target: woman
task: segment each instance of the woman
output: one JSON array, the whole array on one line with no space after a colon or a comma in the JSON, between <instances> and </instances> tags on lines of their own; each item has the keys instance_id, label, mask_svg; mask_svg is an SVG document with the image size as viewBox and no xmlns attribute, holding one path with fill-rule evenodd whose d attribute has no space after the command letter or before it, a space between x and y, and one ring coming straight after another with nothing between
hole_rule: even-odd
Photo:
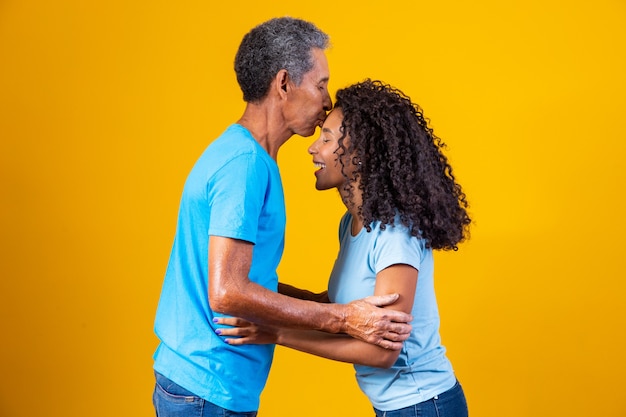
<instances>
[{"instance_id":1,"label":"woman","mask_svg":"<svg viewBox=\"0 0 626 417\"><path fill-rule=\"evenodd\" d=\"M452 174L452 169L442 151L444 145L428 126L421 109L399 90L377 81L366 80L337 92L336 106L324 123L320 137L308 148L316 167L316 189L321 190L337 188L348 211L340 221L340 249L329 281L328 297L331 302L345 303L374 294L400 293L399 301L388 307L413 314L412 333L401 350L387 350L346 336L320 332L258 326L236 318L222 319L221 323L237 327L220 329L221 336L239 336L227 339L229 344L275 343L334 360L354 363L358 383L373 405L377 416L395 417L416 416L465 417L468 413L465 396L440 341L438 312L433 283L433 249L454 250L467 236L470 222L465 195Z\"/></svg>"}]
</instances>

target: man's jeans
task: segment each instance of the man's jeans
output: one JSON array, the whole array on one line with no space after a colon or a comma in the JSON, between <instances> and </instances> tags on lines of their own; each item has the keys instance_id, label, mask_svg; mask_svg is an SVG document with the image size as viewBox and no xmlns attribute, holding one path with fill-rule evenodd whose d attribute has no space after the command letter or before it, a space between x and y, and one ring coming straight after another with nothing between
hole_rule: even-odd
<instances>
[{"instance_id":1,"label":"man's jeans","mask_svg":"<svg viewBox=\"0 0 626 417\"><path fill-rule=\"evenodd\" d=\"M227 410L199 397L160 374L155 371L156 382L153 397L153 402L156 412L157 417L256 417L257 412L235 412Z\"/></svg>"}]
</instances>

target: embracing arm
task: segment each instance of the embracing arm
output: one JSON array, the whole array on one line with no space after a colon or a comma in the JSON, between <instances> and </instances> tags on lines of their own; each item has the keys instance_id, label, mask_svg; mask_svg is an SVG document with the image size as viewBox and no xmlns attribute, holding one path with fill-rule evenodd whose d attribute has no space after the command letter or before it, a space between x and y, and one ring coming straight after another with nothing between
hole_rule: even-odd
<instances>
[{"instance_id":1,"label":"embracing arm","mask_svg":"<svg viewBox=\"0 0 626 417\"><path fill-rule=\"evenodd\" d=\"M292 298L269 290L249 280L248 275L251 265L253 245L244 241L210 235L209 254L209 303L215 311L263 324L275 325L295 329L308 329L319 330L330 333L344 333L387 349L400 349L410 330L410 315L403 312L377 307L392 303L399 297L395 295L386 295L363 300L358 300L349 304L325 304Z\"/></svg>"},{"instance_id":2,"label":"embracing arm","mask_svg":"<svg viewBox=\"0 0 626 417\"><path fill-rule=\"evenodd\" d=\"M279 282L278 287L278 293L286 295L295 298L303 300L307 300L324 303L328 303L330 302L327 291L324 291L320 293L315 293L304 289L300 289L290 285Z\"/></svg>"},{"instance_id":3,"label":"embracing arm","mask_svg":"<svg viewBox=\"0 0 626 417\"><path fill-rule=\"evenodd\" d=\"M345 335L340 335L311 331L283 328L273 328L267 333L253 324L241 322L237 319L226 319L221 323L239 326L231 329L220 329L223 336L241 336L234 339L228 339L228 342L235 345L249 343L268 343L273 342L291 348L333 360L383 368L388 368L396 362L400 351L385 349ZM386 294L390 292L400 294L398 301L386 308L409 313L412 309L417 280L418 272L415 268L401 263L387 268L377 274L375 295Z\"/></svg>"}]
</instances>

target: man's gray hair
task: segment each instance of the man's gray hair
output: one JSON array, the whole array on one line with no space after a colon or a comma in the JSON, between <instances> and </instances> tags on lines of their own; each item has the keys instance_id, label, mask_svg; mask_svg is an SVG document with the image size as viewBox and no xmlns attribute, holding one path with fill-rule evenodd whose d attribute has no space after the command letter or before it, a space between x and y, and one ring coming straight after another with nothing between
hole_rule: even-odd
<instances>
[{"instance_id":1,"label":"man's gray hair","mask_svg":"<svg viewBox=\"0 0 626 417\"><path fill-rule=\"evenodd\" d=\"M310 22L290 17L273 18L257 26L245 35L240 45L235 58L235 70L238 82L243 93L243 99L247 102L256 102L265 97L273 79L280 70L285 69L295 84L299 86L304 75L314 67L311 51L314 47L324 50L329 46L329 36Z\"/></svg>"}]
</instances>

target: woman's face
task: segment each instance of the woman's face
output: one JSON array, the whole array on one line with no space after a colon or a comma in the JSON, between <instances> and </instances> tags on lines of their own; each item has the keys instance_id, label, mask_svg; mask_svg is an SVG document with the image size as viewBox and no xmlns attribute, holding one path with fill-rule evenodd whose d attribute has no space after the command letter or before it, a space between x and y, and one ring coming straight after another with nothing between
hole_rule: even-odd
<instances>
[{"instance_id":1,"label":"woman's face","mask_svg":"<svg viewBox=\"0 0 626 417\"><path fill-rule=\"evenodd\" d=\"M319 169L315 171L316 181L316 190L325 190L340 187L348 181L342 172L342 166L339 160L342 151L339 148L338 140L342 137L341 127L343 116L341 108L335 108L328 116L323 124L319 138L309 147L308 151L313 157L313 163ZM348 136L344 137L344 144L347 144Z\"/></svg>"}]
</instances>

